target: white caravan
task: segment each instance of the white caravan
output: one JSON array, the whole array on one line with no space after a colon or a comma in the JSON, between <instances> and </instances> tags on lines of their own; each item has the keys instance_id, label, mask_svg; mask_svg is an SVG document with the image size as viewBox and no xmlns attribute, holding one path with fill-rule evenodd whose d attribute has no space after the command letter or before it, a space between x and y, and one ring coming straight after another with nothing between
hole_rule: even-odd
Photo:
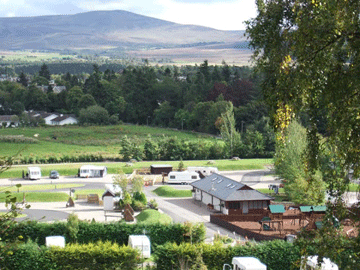
<instances>
[{"instance_id":1,"label":"white caravan","mask_svg":"<svg viewBox=\"0 0 360 270\"><path fill-rule=\"evenodd\" d=\"M168 174L168 183L175 184L188 184L192 182L200 179L200 178L199 174L195 172L183 171L173 171Z\"/></svg>"},{"instance_id":2,"label":"white caravan","mask_svg":"<svg viewBox=\"0 0 360 270\"><path fill-rule=\"evenodd\" d=\"M28 167L27 173L26 175L29 180L36 180L41 178L41 171L40 167Z\"/></svg>"},{"instance_id":3,"label":"white caravan","mask_svg":"<svg viewBox=\"0 0 360 270\"><path fill-rule=\"evenodd\" d=\"M199 173L200 177L202 175L205 177L210 175L214 173L218 173L218 168L216 167L209 167L203 166L205 167L189 167L188 166L187 171L191 172L195 172Z\"/></svg>"},{"instance_id":4,"label":"white caravan","mask_svg":"<svg viewBox=\"0 0 360 270\"><path fill-rule=\"evenodd\" d=\"M103 166L85 165L80 168L79 177L85 178L94 177L104 177L107 173L107 167Z\"/></svg>"},{"instance_id":5,"label":"white caravan","mask_svg":"<svg viewBox=\"0 0 360 270\"><path fill-rule=\"evenodd\" d=\"M233 257L232 262L233 267L231 269L231 266L227 264L226 263L223 267L223 270L227 269L238 270L267 270L267 266L260 261L259 259L252 257Z\"/></svg>"},{"instance_id":6,"label":"white caravan","mask_svg":"<svg viewBox=\"0 0 360 270\"><path fill-rule=\"evenodd\" d=\"M145 235L130 235L128 241L128 245L133 248L135 248L139 250L143 258L149 258L151 255L151 248L150 239Z\"/></svg>"}]
</instances>

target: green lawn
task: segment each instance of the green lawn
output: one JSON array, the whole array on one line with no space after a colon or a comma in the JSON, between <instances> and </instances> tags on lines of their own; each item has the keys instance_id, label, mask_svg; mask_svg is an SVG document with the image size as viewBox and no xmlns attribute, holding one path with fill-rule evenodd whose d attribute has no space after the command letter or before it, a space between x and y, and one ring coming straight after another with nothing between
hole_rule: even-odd
<instances>
[{"instance_id":1,"label":"green lawn","mask_svg":"<svg viewBox=\"0 0 360 270\"><path fill-rule=\"evenodd\" d=\"M25 193L25 200L28 202L60 202L64 201L65 202L69 199L69 195L63 192L28 192L30 193ZM23 193L13 193L12 195L16 197L19 202L23 201ZM0 202L5 202L6 193L0 193Z\"/></svg>"},{"instance_id":2,"label":"green lawn","mask_svg":"<svg viewBox=\"0 0 360 270\"><path fill-rule=\"evenodd\" d=\"M162 186L157 188L153 191L153 192L159 196L164 197L191 197L192 195L192 191L190 190L178 190L170 186Z\"/></svg>"},{"instance_id":3,"label":"green lawn","mask_svg":"<svg viewBox=\"0 0 360 270\"><path fill-rule=\"evenodd\" d=\"M147 209L143 211L138 215L137 214L136 219L138 223L155 223L168 224L172 222L172 221L171 217L156 210L152 209Z\"/></svg>"},{"instance_id":4,"label":"green lawn","mask_svg":"<svg viewBox=\"0 0 360 270\"><path fill-rule=\"evenodd\" d=\"M75 190L75 198L77 198L77 195L82 195L86 194L84 195L93 194L98 194L98 195L100 199L105 191L105 187L104 189L87 189Z\"/></svg>"},{"instance_id":5,"label":"green lawn","mask_svg":"<svg viewBox=\"0 0 360 270\"><path fill-rule=\"evenodd\" d=\"M31 191L35 191L50 190L63 189L81 187L86 186L83 184L45 184L43 185L22 185L19 189L15 186L1 186L0 188L0 192L7 191L7 190L15 193L15 192L19 191L20 192Z\"/></svg>"}]
</instances>

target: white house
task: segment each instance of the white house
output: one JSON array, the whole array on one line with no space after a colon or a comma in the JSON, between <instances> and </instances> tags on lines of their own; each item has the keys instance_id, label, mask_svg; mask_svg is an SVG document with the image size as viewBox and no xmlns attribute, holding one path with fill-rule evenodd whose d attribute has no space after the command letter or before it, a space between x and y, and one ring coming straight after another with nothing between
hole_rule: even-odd
<instances>
[{"instance_id":1,"label":"white house","mask_svg":"<svg viewBox=\"0 0 360 270\"><path fill-rule=\"evenodd\" d=\"M14 115L0 115L0 126L1 128L4 124L5 127L10 127L11 125L17 127L19 124L19 120L18 116Z\"/></svg>"},{"instance_id":2,"label":"white house","mask_svg":"<svg viewBox=\"0 0 360 270\"><path fill-rule=\"evenodd\" d=\"M131 235L129 236L128 245L133 248L137 248L140 251L143 258L149 258L151 255L151 248L150 239L145 235Z\"/></svg>"},{"instance_id":3,"label":"white house","mask_svg":"<svg viewBox=\"0 0 360 270\"><path fill-rule=\"evenodd\" d=\"M57 117L52 119L51 121L51 125L64 125L77 124L78 122L78 121L74 116L68 115L61 115Z\"/></svg>"},{"instance_id":4,"label":"white house","mask_svg":"<svg viewBox=\"0 0 360 270\"><path fill-rule=\"evenodd\" d=\"M42 115L41 116L44 120L46 125L51 125L51 121L59 116L58 114L52 113L45 113Z\"/></svg>"}]
</instances>

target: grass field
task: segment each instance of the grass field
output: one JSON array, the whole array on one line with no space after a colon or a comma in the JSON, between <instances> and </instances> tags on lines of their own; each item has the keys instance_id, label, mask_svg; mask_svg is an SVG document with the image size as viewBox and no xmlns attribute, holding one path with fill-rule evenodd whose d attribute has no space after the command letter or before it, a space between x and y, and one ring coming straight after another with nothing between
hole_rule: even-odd
<instances>
[{"instance_id":1,"label":"grass field","mask_svg":"<svg viewBox=\"0 0 360 270\"><path fill-rule=\"evenodd\" d=\"M24 51L0 51L1 58L2 62L14 62L18 63L31 62L40 62L52 60L57 61L64 59L72 59L75 57L72 55L62 55L58 53L48 53Z\"/></svg>"},{"instance_id":2,"label":"grass field","mask_svg":"<svg viewBox=\"0 0 360 270\"><path fill-rule=\"evenodd\" d=\"M19 152L21 157L27 157L37 159L52 157L57 158L61 157L65 155L70 157L89 154L100 155L104 157L119 158L120 142L124 135L130 137L137 136L141 146L149 133L155 139L165 136L172 137L176 136L178 139L191 140L207 140L212 141L216 140L213 136L200 134L191 132L182 132L177 130L134 125L118 125L116 126L91 126L87 127L71 126L64 127L60 126L51 126L31 128L9 128L0 130L0 156L12 156ZM17 142L8 142L7 136L18 136ZM26 138L32 138L32 143L26 142Z\"/></svg>"},{"instance_id":3,"label":"grass field","mask_svg":"<svg viewBox=\"0 0 360 270\"><path fill-rule=\"evenodd\" d=\"M170 186L162 186L157 188L153 191L153 192L159 196L164 197L191 197L192 195L192 191L190 190L178 190Z\"/></svg>"}]
</instances>

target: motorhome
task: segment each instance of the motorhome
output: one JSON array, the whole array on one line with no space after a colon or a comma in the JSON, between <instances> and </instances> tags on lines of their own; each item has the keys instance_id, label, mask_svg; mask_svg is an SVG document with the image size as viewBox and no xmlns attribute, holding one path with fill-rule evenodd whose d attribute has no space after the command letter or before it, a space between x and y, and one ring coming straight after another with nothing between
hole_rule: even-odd
<instances>
[{"instance_id":1,"label":"motorhome","mask_svg":"<svg viewBox=\"0 0 360 270\"><path fill-rule=\"evenodd\" d=\"M218 168L214 167L209 167L203 166L205 167L189 167L188 166L187 171L192 172L197 172L200 176L202 178L210 175L214 173L218 173Z\"/></svg>"},{"instance_id":2,"label":"motorhome","mask_svg":"<svg viewBox=\"0 0 360 270\"><path fill-rule=\"evenodd\" d=\"M29 180L36 180L41 178L41 171L40 167L28 167L27 173L26 175Z\"/></svg>"},{"instance_id":3,"label":"motorhome","mask_svg":"<svg viewBox=\"0 0 360 270\"><path fill-rule=\"evenodd\" d=\"M107 173L107 167L103 166L85 165L81 167L79 171L79 177L85 178L94 177L104 177Z\"/></svg>"},{"instance_id":4,"label":"motorhome","mask_svg":"<svg viewBox=\"0 0 360 270\"><path fill-rule=\"evenodd\" d=\"M195 172L183 171L173 171L168 174L168 183L171 184L188 184L192 182L200 179L200 178L199 174Z\"/></svg>"}]
</instances>

